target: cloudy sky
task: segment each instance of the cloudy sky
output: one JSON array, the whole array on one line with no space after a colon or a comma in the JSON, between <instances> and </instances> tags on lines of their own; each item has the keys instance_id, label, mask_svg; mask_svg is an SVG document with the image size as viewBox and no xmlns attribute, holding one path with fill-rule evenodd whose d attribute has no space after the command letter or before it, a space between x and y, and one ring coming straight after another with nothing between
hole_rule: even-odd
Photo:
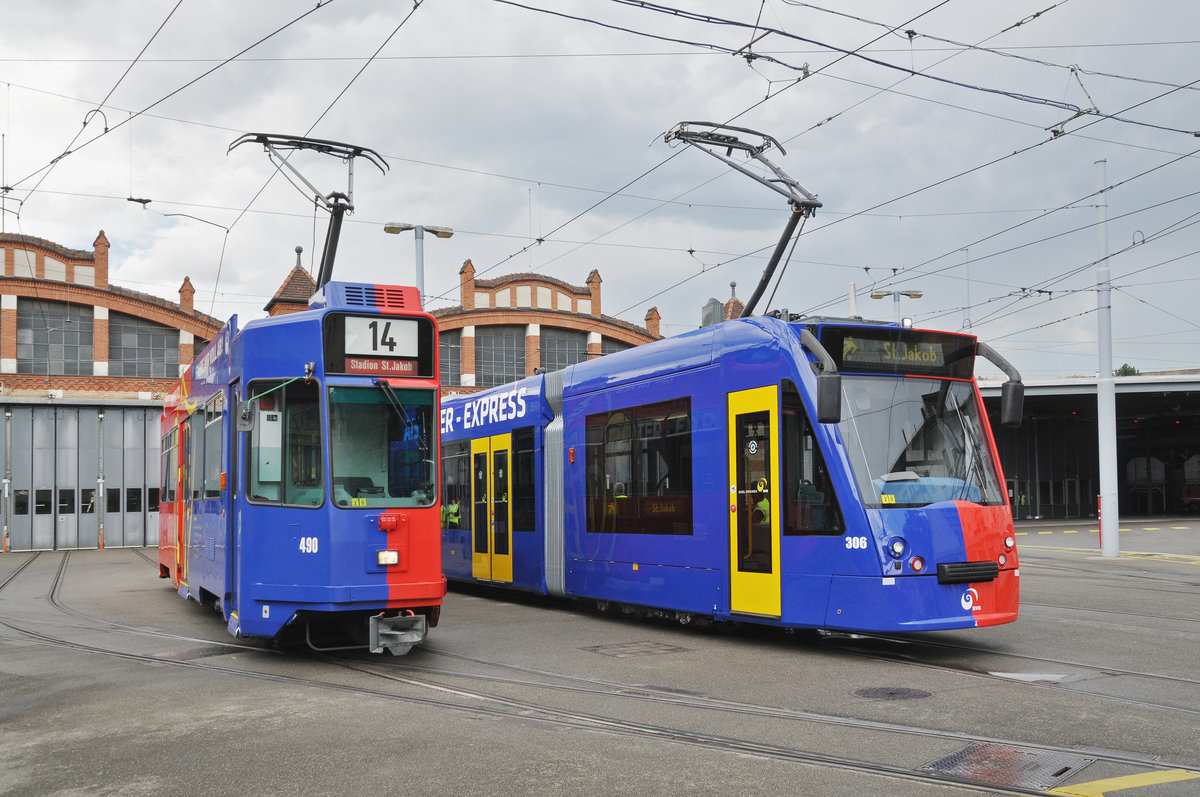
<instances>
[{"instance_id":1,"label":"cloudy sky","mask_svg":"<svg viewBox=\"0 0 1200 797\"><path fill-rule=\"evenodd\" d=\"M425 239L426 307L458 304L458 269L469 258L483 277L530 270L581 285L594 267L603 276L603 312L638 324L657 305L667 335L695 328L708 298L749 297L788 218L786 199L694 146L664 143L663 134L682 121L710 121L761 131L780 142L765 154L824 204L803 228L782 276L759 305L817 315L847 315L852 282L862 315L893 320L894 299L871 300L871 290L920 290L921 298L902 298L901 313L930 328L972 331L1007 355L1029 380L1096 372L1097 261L1105 251L1112 277L1114 360L1146 371L1200 367L1200 6L1184 0L1032 0L1001 4L954 0L803 3L796 0L664 0L663 5L619 0L411 0L76 2L0 0L0 132L3 136L3 229L88 250L102 228L112 244L110 279L118 285L174 299L185 274L197 288L196 307L219 317L255 318L294 265L296 245L313 269L328 220L311 199L278 174L260 145L229 146L245 132L303 135L373 148L388 162L387 174L359 159L334 279L409 284L415 279L413 234L385 235L388 220L453 227L453 239ZM290 160L321 192L347 191L347 167L339 159L301 151Z\"/></svg>"}]
</instances>

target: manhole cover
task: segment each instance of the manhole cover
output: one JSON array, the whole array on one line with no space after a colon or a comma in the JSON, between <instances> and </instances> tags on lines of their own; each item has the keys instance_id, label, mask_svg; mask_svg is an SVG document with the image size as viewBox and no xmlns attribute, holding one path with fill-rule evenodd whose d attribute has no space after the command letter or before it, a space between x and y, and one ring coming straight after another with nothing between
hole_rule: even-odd
<instances>
[{"instance_id":1,"label":"manhole cover","mask_svg":"<svg viewBox=\"0 0 1200 797\"><path fill-rule=\"evenodd\" d=\"M650 641L619 643L581 648L587 651L618 658L668 654L672 653L687 652L687 648Z\"/></svg>"},{"instance_id":2,"label":"manhole cover","mask_svg":"<svg viewBox=\"0 0 1200 797\"><path fill-rule=\"evenodd\" d=\"M942 758L918 768L918 771L929 772L971 781L1024 790L1046 790L1096 760L1067 753L1014 747L991 743L974 743Z\"/></svg>"},{"instance_id":3,"label":"manhole cover","mask_svg":"<svg viewBox=\"0 0 1200 797\"><path fill-rule=\"evenodd\" d=\"M898 687L873 687L856 690L852 693L856 696L868 699L898 701L924 699L932 696L931 692L914 688Z\"/></svg>"}]
</instances>

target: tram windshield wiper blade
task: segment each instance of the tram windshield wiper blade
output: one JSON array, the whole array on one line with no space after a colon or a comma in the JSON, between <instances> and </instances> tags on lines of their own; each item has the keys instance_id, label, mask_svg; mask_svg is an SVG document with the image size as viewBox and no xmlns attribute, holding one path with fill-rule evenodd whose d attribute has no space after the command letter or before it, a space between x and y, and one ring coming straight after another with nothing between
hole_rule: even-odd
<instances>
[{"instance_id":1,"label":"tram windshield wiper blade","mask_svg":"<svg viewBox=\"0 0 1200 797\"><path fill-rule=\"evenodd\" d=\"M410 418L395 393L391 385L385 379L375 378L373 384L382 391L400 420L403 427L417 427L418 442L421 450L426 452L427 446L418 424Z\"/></svg>"}]
</instances>

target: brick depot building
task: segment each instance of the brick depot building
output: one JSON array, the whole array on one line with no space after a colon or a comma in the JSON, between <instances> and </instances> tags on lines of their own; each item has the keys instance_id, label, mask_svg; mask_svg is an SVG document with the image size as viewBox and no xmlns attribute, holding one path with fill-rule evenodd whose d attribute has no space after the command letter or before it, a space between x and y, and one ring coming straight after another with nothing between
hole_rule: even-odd
<instances>
[{"instance_id":1,"label":"brick depot building","mask_svg":"<svg viewBox=\"0 0 1200 797\"><path fill-rule=\"evenodd\" d=\"M194 287L184 276L177 303L109 284L109 242L102 230L88 252L26 235L0 234L0 452L4 458L5 488L0 497L0 518L3 522L3 550L94 548L103 545L155 545L157 536L161 400L197 351L223 326L221 321L193 309Z\"/></svg>"},{"instance_id":2,"label":"brick depot building","mask_svg":"<svg viewBox=\"0 0 1200 797\"><path fill-rule=\"evenodd\" d=\"M660 338L658 308L650 308L645 317L645 328L603 314L600 272L592 270L582 287L537 273L518 273L490 279L476 279L474 266L468 259L460 271L460 305L431 311L439 323L439 349L443 394L470 393L542 372L551 371Z\"/></svg>"}]
</instances>

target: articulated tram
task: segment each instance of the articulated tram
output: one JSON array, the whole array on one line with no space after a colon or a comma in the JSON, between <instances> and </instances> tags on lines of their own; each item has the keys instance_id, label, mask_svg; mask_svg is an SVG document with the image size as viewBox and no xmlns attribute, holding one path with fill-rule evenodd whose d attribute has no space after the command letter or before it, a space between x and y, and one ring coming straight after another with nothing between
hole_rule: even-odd
<instances>
[{"instance_id":1,"label":"articulated tram","mask_svg":"<svg viewBox=\"0 0 1200 797\"><path fill-rule=\"evenodd\" d=\"M791 627L885 632L967 628L1011 622L1018 616L1019 563L1001 465L974 375L978 358L990 359L1008 374L1002 411L1005 424L1020 422L1022 389L1019 374L991 348L973 336L849 320L765 316L736 319L481 392L442 400L443 568L450 579L588 600L602 606L693 621L741 621Z\"/></svg>"}]
</instances>

